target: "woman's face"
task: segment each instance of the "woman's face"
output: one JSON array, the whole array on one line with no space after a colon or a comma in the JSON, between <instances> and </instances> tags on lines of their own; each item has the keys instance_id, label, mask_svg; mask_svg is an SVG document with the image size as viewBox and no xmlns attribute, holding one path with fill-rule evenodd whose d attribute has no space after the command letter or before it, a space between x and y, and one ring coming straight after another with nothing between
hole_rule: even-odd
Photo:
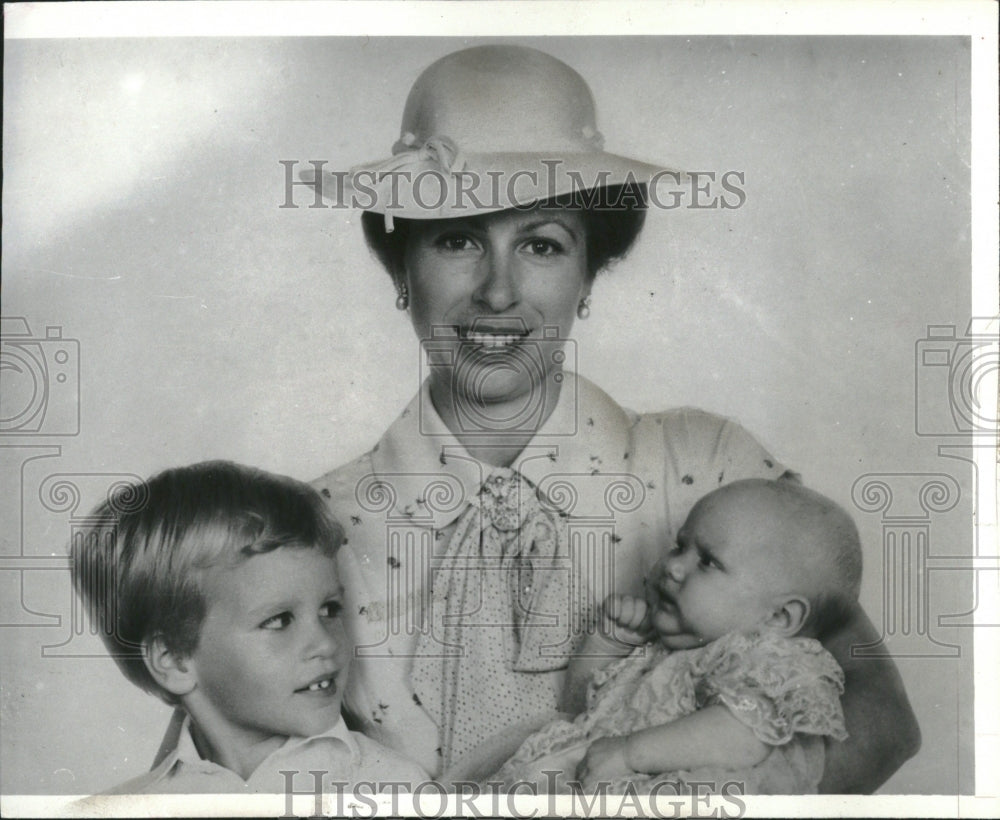
<instances>
[{"instance_id":1,"label":"woman's face","mask_svg":"<svg viewBox=\"0 0 1000 820\"><path fill-rule=\"evenodd\" d=\"M530 399L555 378L557 384L567 355L564 349L580 300L589 294L591 280L587 265L585 223L580 212L556 209L512 210L460 219L413 221L406 249L405 266L412 323L428 354L433 387L449 386L456 398L482 405Z\"/></svg>"}]
</instances>

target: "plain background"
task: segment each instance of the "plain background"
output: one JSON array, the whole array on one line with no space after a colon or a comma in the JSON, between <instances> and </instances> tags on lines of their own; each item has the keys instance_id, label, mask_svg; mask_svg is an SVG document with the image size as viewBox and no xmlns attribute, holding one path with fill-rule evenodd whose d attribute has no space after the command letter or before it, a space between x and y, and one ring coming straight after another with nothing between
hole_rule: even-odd
<instances>
[{"instance_id":1,"label":"plain background","mask_svg":"<svg viewBox=\"0 0 1000 820\"><path fill-rule=\"evenodd\" d=\"M9 40L4 60L3 312L26 319L37 338L51 325L79 344L80 380L54 386L48 399L56 409L80 404L80 434L68 437L4 436L3 509L2 623L3 656L0 767L3 793L83 793L102 789L149 768L169 710L125 681L91 634L75 636L68 573L59 569L16 574L11 557L63 555L73 525L115 480L205 458L229 458L309 479L368 449L418 388L418 348L391 285L364 248L357 212L310 209L307 191L295 191L300 209L284 209L284 160L324 159L335 169L389 154L409 85L423 67L448 52L485 38ZM809 483L855 512L867 553L862 603L881 624L884 578L881 517L852 506L851 488L868 473L950 474L962 489L957 507L932 517L932 553L971 555L971 464L938 456L939 440L915 435L917 402L939 431L948 432L947 387L915 358L929 325L953 325L961 338L970 317L969 40L955 37L504 38L542 48L576 68L591 84L608 150L689 170L745 172L746 204L738 210L652 210L634 254L595 284L592 317L575 328L577 368L627 407L642 411L691 404L736 418ZM923 731L923 749L887 784L887 793L969 793L973 787L971 631L936 619L975 608L970 572L931 573L932 634L961 649L959 658L902 658L898 662ZM41 501L57 473L79 488L79 498L58 506Z\"/></svg>"}]
</instances>

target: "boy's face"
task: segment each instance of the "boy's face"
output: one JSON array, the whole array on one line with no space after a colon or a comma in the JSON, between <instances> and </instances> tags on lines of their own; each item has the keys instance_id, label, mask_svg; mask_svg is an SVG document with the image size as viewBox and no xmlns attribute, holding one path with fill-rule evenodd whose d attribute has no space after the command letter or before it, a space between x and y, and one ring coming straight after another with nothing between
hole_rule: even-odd
<instances>
[{"instance_id":1,"label":"boy's face","mask_svg":"<svg viewBox=\"0 0 1000 820\"><path fill-rule=\"evenodd\" d=\"M312 548L281 548L253 556L234 567L218 567L208 571L204 589L208 606L196 651L186 660L195 677L198 702L209 720L232 739L248 745L278 735L310 736L328 730L338 719L351 656L341 613L343 592L337 576L335 560Z\"/></svg>"},{"instance_id":2,"label":"boy's face","mask_svg":"<svg viewBox=\"0 0 1000 820\"><path fill-rule=\"evenodd\" d=\"M760 625L773 611L777 602L795 592L792 568L788 564L786 518L768 496L741 490L723 491L707 496L696 505L678 534L675 547L654 566L646 581L646 601L652 608L652 623L666 645L671 646L671 637L692 633L704 641L712 641L730 632Z\"/></svg>"}]
</instances>

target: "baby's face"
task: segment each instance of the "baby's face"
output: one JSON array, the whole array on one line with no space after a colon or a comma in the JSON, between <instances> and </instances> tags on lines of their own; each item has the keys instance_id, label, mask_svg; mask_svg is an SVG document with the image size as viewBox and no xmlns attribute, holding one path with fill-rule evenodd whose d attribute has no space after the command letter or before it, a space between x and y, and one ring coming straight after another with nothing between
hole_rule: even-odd
<instances>
[{"instance_id":1,"label":"baby's face","mask_svg":"<svg viewBox=\"0 0 1000 820\"><path fill-rule=\"evenodd\" d=\"M233 567L212 568L207 574L205 593L209 603L198 646L189 660L195 672L198 687L216 721L227 729L231 737L249 745L277 735L311 736L331 728L338 719L351 656L341 612L343 597L334 559L313 548L281 548L254 556Z\"/></svg>"},{"instance_id":2,"label":"baby's face","mask_svg":"<svg viewBox=\"0 0 1000 820\"><path fill-rule=\"evenodd\" d=\"M682 635L693 635L707 643L735 630L745 630L763 622L783 596L794 592L794 576L783 540L788 537L780 510L765 497L758 497L752 492L732 490L712 493L697 504L678 533L675 546L655 565L646 580L646 598L652 609L652 623L664 643L672 648L682 648Z\"/></svg>"}]
</instances>

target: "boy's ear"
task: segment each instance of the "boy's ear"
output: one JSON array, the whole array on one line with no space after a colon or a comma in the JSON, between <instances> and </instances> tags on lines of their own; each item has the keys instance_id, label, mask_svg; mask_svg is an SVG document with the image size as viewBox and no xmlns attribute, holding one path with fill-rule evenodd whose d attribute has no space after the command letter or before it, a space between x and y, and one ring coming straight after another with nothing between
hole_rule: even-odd
<instances>
[{"instance_id":1,"label":"boy's ear","mask_svg":"<svg viewBox=\"0 0 1000 820\"><path fill-rule=\"evenodd\" d=\"M793 595L777 601L773 610L765 622L769 628L786 637L791 637L798 634L808 619L811 609L810 601L804 596Z\"/></svg>"},{"instance_id":2,"label":"boy's ear","mask_svg":"<svg viewBox=\"0 0 1000 820\"><path fill-rule=\"evenodd\" d=\"M175 696L181 697L188 694L196 688L197 682L193 665L188 658L183 658L169 649L161 636L157 635L143 641L143 660L151 675L158 685Z\"/></svg>"}]
</instances>

